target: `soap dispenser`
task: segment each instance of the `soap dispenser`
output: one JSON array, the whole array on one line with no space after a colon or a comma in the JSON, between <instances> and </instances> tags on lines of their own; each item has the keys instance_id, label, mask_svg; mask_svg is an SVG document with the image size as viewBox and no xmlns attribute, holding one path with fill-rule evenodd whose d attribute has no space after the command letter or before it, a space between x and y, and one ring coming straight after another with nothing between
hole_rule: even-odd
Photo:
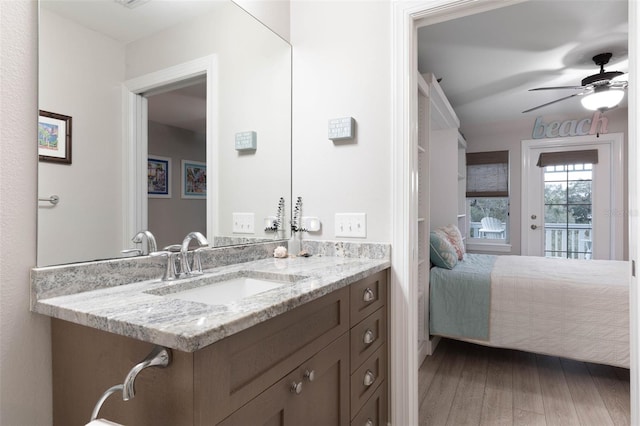
<instances>
[{"instance_id":1,"label":"soap dispenser","mask_svg":"<svg viewBox=\"0 0 640 426\"><path fill-rule=\"evenodd\" d=\"M301 250L301 243L300 239L296 237L296 233L292 231L292 235L288 242L288 252L292 255L296 256Z\"/></svg>"}]
</instances>

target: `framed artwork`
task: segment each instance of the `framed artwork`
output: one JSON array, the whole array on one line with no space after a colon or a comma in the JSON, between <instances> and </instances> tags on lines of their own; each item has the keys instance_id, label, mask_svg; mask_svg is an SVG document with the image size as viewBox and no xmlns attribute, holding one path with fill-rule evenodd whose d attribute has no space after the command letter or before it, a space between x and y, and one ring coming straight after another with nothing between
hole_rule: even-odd
<instances>
[{"instance_id":1,"label":"framed artwork","mask_svg":"<svg viewBox=\"0 0 640 426\"><path fill-rule=\"evenodd\" d=\"M187 199L206 199L206 163L202 162L186 160L182 160L182 166L181 193L181 197Z\"/></svg>"},{"instance_id":2,"label":"framed artwork","mask_svg":"<svg viewBox=\"0 0 640 426\"><path fill-rule=\"evenodd\" d=\"M46 111L40 110L38 122L38 147L39 161L66 164L72 164L71 149L72 117Z\"/></svg>"},{"instance_id":3,"label":"framed artwork","mask_svg":"<svg viewBox=\"0 0 640 426\"><path fill-rule=\"evenodd\" d=\"M148 198L171 198L171 187L170 183L171 165L171 158L163 157L149 154L148 159Z\"/></svg>"}]
</instances>

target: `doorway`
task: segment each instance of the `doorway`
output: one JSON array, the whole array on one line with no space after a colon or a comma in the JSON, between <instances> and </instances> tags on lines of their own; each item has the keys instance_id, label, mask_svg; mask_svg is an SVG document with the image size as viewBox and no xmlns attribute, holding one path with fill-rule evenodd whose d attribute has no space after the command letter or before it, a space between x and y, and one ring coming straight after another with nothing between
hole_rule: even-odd
<instances>
[{"instance_id":1,"label":"doorway","mask_svg":"<svg viewBox=\"0 0 640 426\"><path fill-rule=\"evenodd\" d=\"M417 140L416 81L415 77L417 42L417 28L427 21L434 23L503 6L517 4L519 0L496 3L462 0L451 1L412 3L399 2L393 5L393 46L392 50L394 111L393 126L393 174L392 215L393 237L391 298L394 302L391 309L391 358L404 362L393 362L391 368L391 415L393 424L418 424L417 361L417 277L414 271L417 260L416 239L412 232L412 223L415 218L414 208L417 195L413 178L416 172L412 167ZM640 152L637 148L637 100L640 93L636 86L631 85L629 89L629 209L634 212L638 205L638 183L637 164L640 160ZM638 293L635 287L637 282L634 274L631 285L631 419L634 424L638 418L638 340L637 336L638 310ZM629 2L629 52L636 52L638 39L637 27L640 20L640 9L635 2ZM634 262L640 247L640 240L632 236L629 242L630 259ZM631 215L630 220L630 235L636 235L638 231L638 217ZM638 59L632 53L629 57L631 75L638 72Z\"/></svg>"},{"instance_id":2,"label":"doorway","mask_svg":"<svg viewBox=\"0 0 640 426\"><path fill-rule=\"evenodd\" d=\"M200 77L192 81L180 82L178 87L173 86L160 88L144 95L147 99L148 109L148 148L149 162L148 185L149 189L148 208L148 229L153 233L160 248L181 242L185 235L195 230L205 235L207 231L206 214L206 77ZM204 192L195 186L204 177ZM160 173L154 173L154 166L160 167ZM169 169L164 174L163 166Z\"/></svg>"},{"instance_id":3,"label":"doorway","mask_svg":"<svg viewBox=\"0 0 640 426\"><path fill-rule=\"evenodd\" d=\"M126 81L123 85L124 108L123 115L124 128L123 147L123 177L124 187L123 209L124 213L122 242L127 241L140 230L148 229L148 157L149 153L148 128L148 97L155 93L165 92L167 87L180 88L191 86L194 81L205 81L206 91L206 129L205 133L206 155L206 165L211 169L217 169L218 142L217 137L217 109L217 55L211 55L180 64ZM215 208L218 204L218 175L210 172L207 177L206 216L206 237L212 241L217 229Z\"/></svg>"},{"instance_id":4,"label":"doorway","mask_svg":"<svg viewBox=\"0 0 640 426\"><path fill-rule=\"evenodd\" d=\"M535 256L623 260L624 225L622 214L614 214L624 210L622 163L623 135L618 133L542 140L526 140L522 142L523 169L522 174L522 254Z\"/></svg>"}]
</instances>

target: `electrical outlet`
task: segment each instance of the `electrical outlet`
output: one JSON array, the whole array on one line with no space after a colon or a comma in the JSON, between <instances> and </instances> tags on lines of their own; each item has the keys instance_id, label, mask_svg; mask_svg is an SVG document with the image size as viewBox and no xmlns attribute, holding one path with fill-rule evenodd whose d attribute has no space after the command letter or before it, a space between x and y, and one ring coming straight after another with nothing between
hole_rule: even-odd
<instances>
[{"instance_id":1,"label":"electrical outlet","mask_svg":"<svg viewBox=\"0 0 640 426\"><path fill-rule=\"evenodd\" d=\"M233 213L233 221L232 232L235 233L247 234L251 234L255 233L255 220L254 213Z\"/></svg>"},{"instance_id":2,"label":"electrical outlet","mask_svg":"<svg viewBox=\"0 0 640 426\"><path fill-rule=\"evenodd\" d=\"M366 238L366 213L336 213L335 218L335 237L347 237Z\"/></svg>"},{"instance_id":3,"label":"electrical outlet","mask_svg":"<svg viewBox=\"0 0 640 426\"><path fill-rule=\"evenodd\" d=\"M277 216L268 216L264 218L264 225L265 229L271 228L275 228L277 225Z\"/></svg>"},{"instance_id":4,"label":"electrical outlet","mask_svg":"<svg viewBox=\"0 0 640 426\"><path fill-rule=\"evenodd\" d=\"M321 223L319 218L317 217L303 216L302 219L302 224L301 226L308 232L316 232L320 231L321 227Z\"/></svg>"}]
</instances>

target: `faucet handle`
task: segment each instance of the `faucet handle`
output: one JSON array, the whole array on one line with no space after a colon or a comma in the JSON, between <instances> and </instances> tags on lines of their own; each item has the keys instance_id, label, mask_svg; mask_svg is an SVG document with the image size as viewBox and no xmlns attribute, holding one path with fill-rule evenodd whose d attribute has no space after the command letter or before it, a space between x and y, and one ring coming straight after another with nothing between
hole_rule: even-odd
<instances>
[{"instance_id":1,"label":"faucet handle","mask_svg":"<svg viewBox=\"0 0 640 426\"><path fill-rule=\"evenodd\" d=\"M181 245L179 244L172 244L174 245L170 245L163 248L164 251L175 252L180 252L181 248Z\"/></svg>"},{"instance_id":2,"label":"faucet handle","mask_svg":"<svg viewBox=\"0 0 640 426\"><path fill-rule=\"evenodd\" d=\"M196 274L198 275L203 273L202 263L201 258L201 252L207 247L205 246L206 247L201 247L193 251L193 257L191 271L192 274Z\"/></svg>"},{"instance_id":3,"label":"faucet handle","mask_svg":"<svg viewBox=\"0 0 640 426\"><path fill-rule=\"evenodd\" d=\"M178 254L175 252L166 250L164 251L158 251L150 253L150 257L166 257L167 261L164 273L162 277L162 281L166 281L175 280L177 277L176 261L175 256Z\"/></svg>"},{"instance_id":4,"label":"faucet handle","mask_svg":"<svg viewBox=\"0 0 640 426\"><path fill-rule=\"evenodd\" d=\"M127 249L121 250L121 254L125 255L126 256L138 256L142 255L142 250L138 249L139 248L135 248L133 249Z\"/></svg>"}]
</instances>

